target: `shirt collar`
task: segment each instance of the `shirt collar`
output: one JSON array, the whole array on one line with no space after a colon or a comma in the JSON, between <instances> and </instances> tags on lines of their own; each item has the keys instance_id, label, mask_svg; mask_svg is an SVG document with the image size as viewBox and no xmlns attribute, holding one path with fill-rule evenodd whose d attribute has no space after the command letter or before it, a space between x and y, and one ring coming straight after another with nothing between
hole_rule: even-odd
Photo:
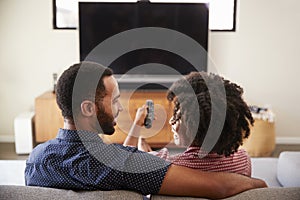
<instances>
[{"instance_id":1,"label":"shirt collar","mask_svg":"<svg viewBox=\"0 0 300 200\"><path fill-rule=\"evenodd\" d=\"M101 138L99 137L98 133L91 132L83 130L73 130L63 129L59 129L58 136L57 134L57 139L73 141L84 141L103 142Z\"/></svg>"},{"instance_id":2,"label":"shirt collar","mask_svg":"<svg viewBox=\"0 0 300 200\"><path fill-rule=\"evenodd\" d=\"M198 156L204 157L209 156L218 157L222 157L222 155L219 155L216 153L209 152L204 150L200 147L193 146L189 146L191 147L188 147L184 153L187 154L194 154Z\"/></svg>"}]
</instances>

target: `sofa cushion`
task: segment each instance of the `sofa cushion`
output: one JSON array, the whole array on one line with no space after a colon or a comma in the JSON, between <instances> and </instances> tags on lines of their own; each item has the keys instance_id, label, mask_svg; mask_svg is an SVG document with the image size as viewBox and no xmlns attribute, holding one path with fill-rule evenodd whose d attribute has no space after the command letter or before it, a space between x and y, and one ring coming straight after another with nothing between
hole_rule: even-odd
<instances>
[{"instance_id":1,"label":"sofa cushion","mask_svg":"<svg viewBox=\"0 0 300 200\"><path fill-rule=\"evenodd\" d=\"M264 200L268 199L277 200L299 200L300 194L300 188L259 188L261 189L257 189L249 190L244 192L228 198L224 198L227 200ZM155 195L153 196L152 196L151 200L187 200L202 199L202 198L182 197L165 196L159 195Z\"/></svg>"},{"instance_id":2,"label":"sofa cushion","mask_svg":"<svg viewBox=\"0 0 300 200\"><path fill-rule=\"evenodd\" d=\"M138 200L142 200L143 196L135 192L129 191L118 190L112 191L76 191L60 189L48 188L39 187L25 186L1 185L0 186L0 199L7 199L22 200L26 199L35 200L64 200L68 199L75 200L115 200L123 200L127 199Z\"/></svg>"},{"instance_id":3,"label":"sofa cushion","mask_svg":"<svg viewBox=\"0 0 300 200\"><path fill-rule=\"evenodd\" d=\"M267 183L268 187L282 187L278 180L277 179L277 168L278 158L251 158L252 168L252 177L261 179L265 181Z\"/></svg>"},{"instance_id":4,"label":"sofa cushion","mask_svg":"<svg viewBox=\"0 0 300 200\"><path fill-rule=\"evenodd\" d=\"M300 187L300 152L299 152L286 151L281 153L278 159L277 173L277 177L280 183L285 187ZM300 200L300 195L299 198Z\"/></svg>"},{"instance_id":5,"label":"sofa cushion","mask_svg":"<svg viewBox=\"0 0 300 200\"><path fill-rule=\"evenodd\" d=\"M112 191L76 191L60 189L38 187L26 186L0 185L0 199L8 199L21 200L25 199L36 200L63 200L67 199L76 200L125 200L132 200L143 199L143 195L130 191L124 191L120 190ZM300 188L262 188L260 189L255 189L244 192L225 199L232 200L254 200L252 199L261 200L269 199L282 200L299 200L300 194ZM204 198L179 197L159 195L152 195L151 200L179 200L206 199Z\"/></svg>"}]
</instances>

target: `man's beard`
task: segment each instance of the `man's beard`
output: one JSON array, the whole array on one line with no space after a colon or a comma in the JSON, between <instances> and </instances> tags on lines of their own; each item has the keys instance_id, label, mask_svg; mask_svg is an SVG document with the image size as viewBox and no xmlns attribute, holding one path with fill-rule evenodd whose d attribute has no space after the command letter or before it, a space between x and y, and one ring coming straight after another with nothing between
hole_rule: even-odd
<instances>
[{"instance_id":1,"label":"man's beard","mask_svg":"<svg viewBox=\"0 0 300 200\"><path fill-rule=\"evenodd\" d=\"M104 134L111 135L115 132L114 123L114 117L106 112L105 111L103 105L99 106L98 105L98 110L97 117L100 127L102 130L103 131L99 130Z\"/></svg>"}]
</instances>

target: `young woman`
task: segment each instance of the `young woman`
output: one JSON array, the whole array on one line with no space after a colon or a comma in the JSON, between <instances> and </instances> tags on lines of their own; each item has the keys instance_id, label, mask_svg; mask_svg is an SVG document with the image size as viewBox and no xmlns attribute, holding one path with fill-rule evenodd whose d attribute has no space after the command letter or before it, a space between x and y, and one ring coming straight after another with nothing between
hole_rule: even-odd
<instances>
[{"instance_id":1,"label":"young woman","mask_svg":"<svg viewBox=\"0 0 300 200\"><path fill-rule=\"evenodd\" d=\"M168 92L167 98L174 103L174 109L173 116L169 122L172 127L172 131L174 135L174 144L188 148L182 153L174 155L170 155L168 149L164 148L158 152L149 152L170 161L174 164L188 167L205 171L224 172L229 172L241 174L247 176L251 176L251 161L245 150L239 148L243 141L243 139L248 137L250 133L250 123L252 126L254 121L248 107L242 97L243 89L236 84L217 75L200 72L193 72L172 84ZM150 147L143 138L138 138L140 126L143 126L143 121L145 117L146 107L144 106L138 109L134 123L127 139L125 140L124 145L134 146L138 145L140 150L151 151Z\"/></svg>"}]
</instances>

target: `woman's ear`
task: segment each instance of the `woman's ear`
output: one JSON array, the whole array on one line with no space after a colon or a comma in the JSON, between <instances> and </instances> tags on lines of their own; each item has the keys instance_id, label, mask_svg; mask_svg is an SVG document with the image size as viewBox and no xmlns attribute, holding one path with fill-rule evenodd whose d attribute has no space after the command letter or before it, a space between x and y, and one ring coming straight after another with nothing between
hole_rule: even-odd
<instances>
[{"instance_id":1,"label":"woman's ear","mask_svg":"<svg viewBox=\"0 0 300 200\"><path fill-rule=\"evenodd\" d=\"M95 103L91 102L93 101L86 100L82 102L81 105L81 111L82 115L87 116L85 117L90 117L96 114L96 108Z\"/></svg>"}]
</instances>

